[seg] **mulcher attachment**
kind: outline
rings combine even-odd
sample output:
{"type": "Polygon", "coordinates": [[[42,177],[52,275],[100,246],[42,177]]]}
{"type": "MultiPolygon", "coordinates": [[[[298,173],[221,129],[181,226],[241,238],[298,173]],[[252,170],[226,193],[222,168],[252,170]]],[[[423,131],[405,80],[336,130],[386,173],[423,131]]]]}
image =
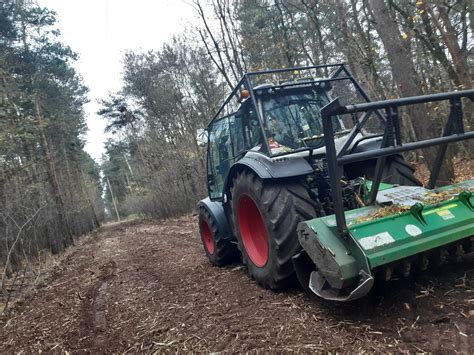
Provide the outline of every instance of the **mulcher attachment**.
{"type": "Polygon", "coordinates": [[[347,301],[359,298],[368,293],[376,276],[386,280],[396,275],[407,276],[414,270],[424,270],[431,264],[442,264],[452,256],[459,259],[467,250],[471,250],[474,231],[473,180],[434,190],[448,144],[474,138],[474,132],[465,132],[462,110],[462,98],[474,101],[474,89],[457,92],[445,93],[358,104],[342,105],[338,97],[321,109],[327,163],[333,215],[314,219],[299,224],[299,240],[304,251],[294,258],[294,264],[301,282],[306,282],[312,291],[325,299],[347,301]],[[403,144],[398,109],[403,106],[450,100],[450,110],[442,136],[403,144]],[[381,184],[383,172],[387,157],[439,145],[432,167],[427,189],[416,186],[395,186],[387,188],[381,184]],[[369,195],[364,197],[367,207],[346,211],[341,186],[344,170],[347,165],[369,160],[376,161],[369,195]],[[385,126],[380,149],[357,152],[351,150],[356,138],[373,113],[383,117],[385,126]],[[341,115],[351,115],[355,124],[342,146],[335,143],[333,118],[341,115]],[[313,261],[313,268],[306,272],[297,269],[302,265],[301,260],[309,258],[313,261]]]}
{"type": "Polygon", "coordinates": [[[473,203],[474,180],[448,186],[435,190],[428,190],[421,187],[395,186],[378,192],[376,205],[344,212],[348,230],[343,236],[339,233],[334,215],[318,218],[300,223],[298,230],[300,242],[304,250],[294,261],[300,281],[305,282],[314,293],[326,299],[342,301],[357,299],[367,294],[373,285],[374,278],[388,280],[395,276],[406,276],[415,271],[422,271],[433,265],[441,265],[450,260],[459,260],[464,254],[474,250],[474,210],[473,203]],[[314,264],[312,270],[305,274],[301,269],[301,260],[308,257],[314,264]]]}

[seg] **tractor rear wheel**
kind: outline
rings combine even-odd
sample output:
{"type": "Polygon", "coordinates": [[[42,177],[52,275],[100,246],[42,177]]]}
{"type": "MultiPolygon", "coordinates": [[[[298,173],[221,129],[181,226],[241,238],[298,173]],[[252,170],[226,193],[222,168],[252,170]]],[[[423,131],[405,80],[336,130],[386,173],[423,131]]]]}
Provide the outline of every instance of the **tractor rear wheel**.
{"type": "Polygon", "coordinates": [[[199,207],[199,225],[201,238],[206,255],[211,263],[216,266],[224,266],[238,260],[239,253],[236,244],[231,242],[229,239],[225,239],[218,227],[217,223],[210,213],[203,207],[199,207]]]}
{"type": "Polygon", "coordinates": [[[289,181],[263,181],[254,174],[246,171],[240,171],[234,179],[231,191],[231,203],[233,223],[242,257],[243,263],[247,266],[249,273],[258,283],[267,288],[274,289],[282,289],[296,284],[296,278],[292,258],[301,248],[297,235],[297,226],[299,222],[316,217],[314,205],[304,184],[295,180],[289,181]]]}

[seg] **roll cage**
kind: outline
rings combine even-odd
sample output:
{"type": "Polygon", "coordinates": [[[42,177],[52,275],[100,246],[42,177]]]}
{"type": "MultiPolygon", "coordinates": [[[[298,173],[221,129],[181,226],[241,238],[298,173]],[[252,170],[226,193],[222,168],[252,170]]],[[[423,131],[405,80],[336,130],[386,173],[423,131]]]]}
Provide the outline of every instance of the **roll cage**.
{"type": "MultiPolygon", "coordinates": [[[[241,90],[249,90],[249,99],[252,105],[256,110],[265,143],[262,153],[272,156],[282,154],[272,154],[268,144],[268,138],[267,133],[263,130],[264,126],[264,121],[261,110],[257,110],[256,92],[271,89],[281,90],[286,88],[305,87],[331,87],[332,82],[346,81],[352,84],[358,95],[363,101],[367,102],[371,101],[368,95],[352,75],[343,62],[338,64],[318,65],[303,67],[297,67],[249,72],[245,74],[219,109],[208,125],[207,130],[211,127],[214,122],[218,120],[234,113],[239,109],[242,102],[241,90]],[[276,82],[279,84],[268,85],[269,82],[276,82]],[[317,77],[321,73],[328,77],[317,77]],[[262,84],[267,84],[265,87],[258,87],[262,84]]],[[[382,122],[386,119],[380,113],[375,113],[382,122]]],[[[303,148],[299,150],[312,150],[303,148]]]]}
{"type": "MultiPolygon", "coordinates": [[[[297,67],[282,69],[266,70],[246,73],[232,91],[211,121],[208,126],[207,162],[209,195],[212,200],[220,199],[222,195],[224,182],[231,167],[250,150],[263,154],[271,158],[307,151],[311,154],[315,147],[308,146],[295,148],[290,151],[272,149],[267,122],[263,116],[263,110],[259,106],[258,97],[264,96],[268,91],[281,92],[314,89],[324,94],[326,103],[330,103],[329,90],[335,82],[348,82],[352,87],[353,93],[363,102],[370,102],[369,96],[354,78],[344,64],[317,65],[306,67],[297,67]],[[247,90],[249,95],[246,99],[242,95],[242,90],[247,90]]],[[[381,123],[385,118],[375,111],[381,123]]],[[[320,141],[324,145],[323,134],[321,134],[320,141]]],[[[333,122],[333,126],[337,126],[337,122],[333,122]]]]}

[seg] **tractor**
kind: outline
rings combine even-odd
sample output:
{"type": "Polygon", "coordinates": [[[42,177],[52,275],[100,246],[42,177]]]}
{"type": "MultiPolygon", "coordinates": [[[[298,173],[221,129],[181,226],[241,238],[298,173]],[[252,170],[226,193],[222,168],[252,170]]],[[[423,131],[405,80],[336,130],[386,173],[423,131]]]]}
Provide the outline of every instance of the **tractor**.
{"type": "Polygon", "coordinates": [[[465,132],[462,104],[474,98],[474,90],[459,91],[378,101],[372,101],[344,64],[332,64],[246,73],[227,98],[207,127],[207,183],[209,196],[197,204],[200,234],[205,253],[212,265],[221,266],[242,260],[252,278],[263,287],[274,290],[292,287],[300,283],[303,288],[327,300],[348,301],[363,297],[370,291],[376,279],[388,280],[422,270],[433,264],[438,265],[472,251],[474,231],[474,179],[439,187],[438,179],[448,144],[474,138],[474,132],[465,132]],[[432,104],[444,105],[448,114],[442,136],[423,140],[405,139],[401,123],[406,116],[406,106],[432,104]],[[423,187],[402,154],[413,150],[432,151],[430,181],[423,187]]]}

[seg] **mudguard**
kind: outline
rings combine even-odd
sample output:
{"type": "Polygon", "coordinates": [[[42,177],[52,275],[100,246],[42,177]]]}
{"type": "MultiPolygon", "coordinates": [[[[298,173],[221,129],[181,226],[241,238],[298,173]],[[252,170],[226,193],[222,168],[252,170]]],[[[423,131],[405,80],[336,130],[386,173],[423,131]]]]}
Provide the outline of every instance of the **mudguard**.
{"type": "Polygon", "coordinates": [[[374,137],[369,137],[361,139],[355,142],[354,146],[350,149],[350,153],[357,153],[376,150],[381,148],[382,138],[383,137],[372,138],[374,137]]]}
{"type": "MultiPolygon", "coordinates": [[[[246,155],[232,166],[230,170],[227,178],[234,176],[235,172],[243,167],[249,168],[253,171],[262,179],[267,179],[286,178],[306,175],[312,173],[313,169],[307,160],[305,156],[292,156],[290,155],[272,158],[260,153],[252,151],[248,151],[246,155]]],[[[359,152],[378,149],[380,148],[381,141],[381,137],[376,138],[362,139],[352,148],[352,152],[359,152]]]]}
{"type": "Polygon", "coordinates": [[[287,178],[301,176],[309,174],[313,172],[313,168],[304,157],[294,156],[292,157],[286,156],[275,158],[271,158],[265,155],[251,151],[248,151],[246,155],[231,167],[224,183],[224,199],[230,192],[231,179],[235,176],[238,171],[244,168],[253,171],[260,179],[270,179],[287,178]]]}
{"type": "Polygon", "coordinates": [[[305,158],[299,157],[284,156],[275,158],[271,158],[265,155],[255,152],[249,151],[243,158],[233,165],[229,172],[228,176],[232,176],[234,172],[243,166],[249,168],[257,174],[261,179],[280,178],[294,177],[308,174],[314,171],[305,158]]]}
{"type": "Polygon", "coordinates": [[[204,199],[199,201],[196,208],[204,207],[211,215],[214,219],[218,225],[218,228],[222,235],[224,239],[236,239],[231,232],[231,229],[226,216],[222,203],[218,201],[211,201],[209,197],[207,197],[204,199]]]}

